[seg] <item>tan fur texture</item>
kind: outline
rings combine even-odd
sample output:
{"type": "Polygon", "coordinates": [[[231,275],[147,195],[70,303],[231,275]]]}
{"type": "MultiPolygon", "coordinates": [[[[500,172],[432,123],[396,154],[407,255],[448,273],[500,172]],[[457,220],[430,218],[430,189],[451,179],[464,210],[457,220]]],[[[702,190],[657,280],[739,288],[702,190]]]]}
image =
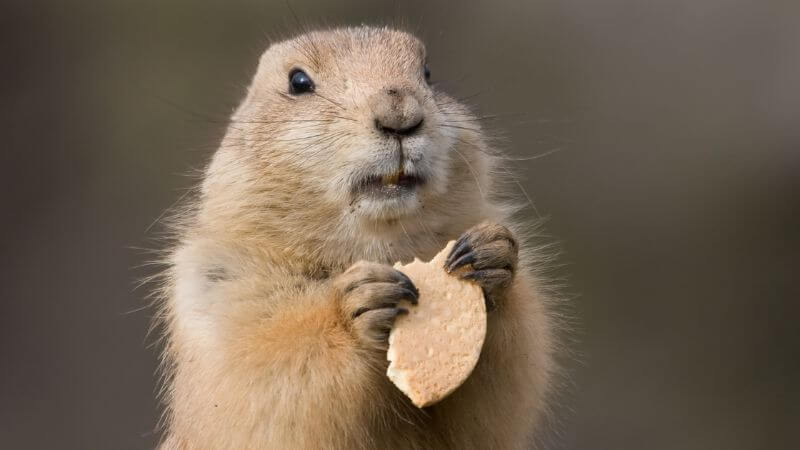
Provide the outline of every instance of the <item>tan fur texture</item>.
{"type": "Polygon", "coordinates": [[[533,270],[537,255],[522,244],[516,264],[516,247],[505,245],[514,270],[513,280],[497,288],[496,309],[489,314],[487,336],[479,364],[467,382],[442,402],[420,411],[386,377],[385,331],[394,316],[393,301],[408,293],[396,288],[400,276],[387,265],[417,257],[426,260],[479,223],[500,224],[522,243],[528,230],[510,221],[511,207],[498,199],[499,158],[484,136],[479,121],[466,107],[428,85],[423,74],[426,48],[410,34],[385,28],[360,27],[313,32],[271,46],[262,57],[254,79],[207,171],[196,203],[179,217],[178,242],[169,256],[161,318],[165,333],[165,435],[163,449],[531,449],[547,408],[554,370],[554,328],[548,293],[533,270]],[[398,169],[425,177],[426,182],[414,194],[384,200],[354,195],[351,186],[364,176],[394,174],[398,169]],[[425,119],[418,132],[398,143],[375,130],[376,116],[407,118],[414,113],[425,119]],[[289,72],[300,67],[314,80],[316,91],[299,95],[288,93],[289,72]],[[401,101],[392,104],[387,88],[400,93],[401,101]]]}

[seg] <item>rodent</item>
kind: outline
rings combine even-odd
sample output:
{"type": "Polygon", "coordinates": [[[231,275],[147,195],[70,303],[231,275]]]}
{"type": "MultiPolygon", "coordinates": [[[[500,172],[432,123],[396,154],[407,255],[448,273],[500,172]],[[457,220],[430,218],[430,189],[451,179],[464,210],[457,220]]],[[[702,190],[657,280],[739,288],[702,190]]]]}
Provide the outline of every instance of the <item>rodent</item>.
{"type": "Polygon", "coordinates": [[[160,445],[165,449],[529,449],[543,428],[555,382],[556,321],[550,307],[554,298],[535,269],[536,251],[524,245],[527,226],[512,219],[513,206],[498,199],[500,154],[490,146],[478,119],[467,107],[430,85],[425,46],[409,33],[388,28],[363,26],[309,32],[270,46],[263,55],[251,83],[206,171],[196,199],[176,214],[176,243],[168,252],[158,319],[164,330],[164,436],[160,445]],[[397,261],[428,260],[451,239],[459,239],[446,267],[480,284],[488,301],[487,334],[480,360],[466,383],[441,402],[425,409],[416,408],[386,377],[386,338],[395,317],[403,312],[400,300],[416,300],[417,292],[410,279],[390,266],[397,261]]]}

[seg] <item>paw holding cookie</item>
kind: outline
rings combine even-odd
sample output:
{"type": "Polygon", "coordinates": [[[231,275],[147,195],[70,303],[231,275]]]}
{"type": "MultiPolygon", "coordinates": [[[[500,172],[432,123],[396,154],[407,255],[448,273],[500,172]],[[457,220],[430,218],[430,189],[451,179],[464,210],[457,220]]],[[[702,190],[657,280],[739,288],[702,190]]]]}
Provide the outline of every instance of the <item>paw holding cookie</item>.
{"type": "Polygon", "coordinates": [[[398,316],[409,313],[407,309],[400,304],[402,300],[416,306],[419,296],[419,292],[411,280],[403,273],[388,265],[363,261],[359,261],[335,279],[334,288],[340,300],[340,305],[345,316],[353,322],[353,328],[363,343],[370,347],[381,349],[386,349],[386,340],[392,325],[398,316]]]}
{"type": "Polygon", "coordinates": [[[507,228],[494,224],[481,224],[468,231],[456,241],[452,241],[428,263],[416,259],[407,265],[395,264],[395,268],[409,277],[418,291],[418,303],[408,306],[407,313],[397,317],[390,333],[387,358],[390,362],[387,374],[391,381],[420,408],[434,404],[450,394],[464,382],[477,364],[486,333],[486,313],[495,307],[495,300],[510,284],[517,265],[517,245],[507,228]]]}
{"type": "Polygon", "coordinates": [[[497,301],[511,283],[518,264],[518,246],[516,241],[508,228],[499,224],[484,222],[472,228],[463,234],[456,242],[445,263],[445,270],[449,273],[455,273],[461,268],[469,266],[470,270],[460,272],[460,278],[476,281],[482,288],[487,302],[487,310],[492,311],[497,305],[497,301]]]}

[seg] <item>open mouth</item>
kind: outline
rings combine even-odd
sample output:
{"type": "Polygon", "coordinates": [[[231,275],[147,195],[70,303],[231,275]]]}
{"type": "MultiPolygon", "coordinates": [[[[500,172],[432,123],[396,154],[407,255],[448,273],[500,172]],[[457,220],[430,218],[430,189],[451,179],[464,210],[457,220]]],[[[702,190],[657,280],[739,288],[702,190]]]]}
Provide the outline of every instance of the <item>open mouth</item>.
{"type": "Polygon", "coordinates": [[[364,195],[380,197],[399,197],[413,192],[424,183],[424,179],[416,175],[400,172],[388,175],[379,175],[369,176],[359,181],[353,188],[353,193],[357,195],[364,195]]]}

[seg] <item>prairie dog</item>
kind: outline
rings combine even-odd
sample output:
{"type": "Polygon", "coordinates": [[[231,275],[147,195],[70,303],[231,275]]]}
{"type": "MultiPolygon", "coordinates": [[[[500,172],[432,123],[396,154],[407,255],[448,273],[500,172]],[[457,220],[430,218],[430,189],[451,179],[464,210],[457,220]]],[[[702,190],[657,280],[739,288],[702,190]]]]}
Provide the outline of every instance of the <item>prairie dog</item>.
{"type": "Polygon", "coordinates": [[[511,222],[511,207],[497,200],[499,159],[484,137],[479,121],[463,104],[430,86],[425,46],[411,34],[387,28],[361,27],[312,32],[270,46],[261,58],[255,76],[206,172],[196,201],[179,215],[178,242],[169,254],[160,319],[166,333],[164,401],[166,405],[163,449],[530,449],[541,428],[553,374],[554,325],[546,292],[531,266],[536,255],[522,246],[524,226],[511,222]],[[490,310],[486,339],[478,365],[466,383],[439,404],[417,410],[386,377],[386,338],[395,317],[404,312],[398,303],[418,296],[411,280],[390,266],[397,261],[430,260],[450,239],[459,239],[447,267],[481,284],[490,310]]]}

